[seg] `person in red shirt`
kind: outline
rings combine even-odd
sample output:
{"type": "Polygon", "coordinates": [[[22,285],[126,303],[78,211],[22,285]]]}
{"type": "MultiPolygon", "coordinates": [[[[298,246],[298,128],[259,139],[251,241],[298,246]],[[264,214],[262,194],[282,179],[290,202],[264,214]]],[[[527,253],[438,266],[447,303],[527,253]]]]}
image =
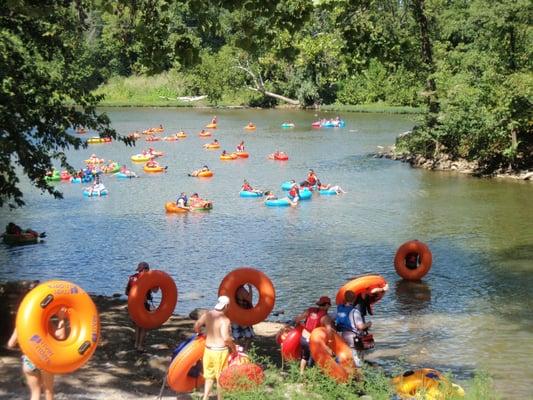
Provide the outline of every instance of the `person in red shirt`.
{"type": "Polygon", "coordinates": [[[295,317],[294,321],[298,323],[303,321],[304,326],[300,343],[302,351],[302,355],[300,363],[300,372],[302,375],[307,365],[312,365],[309,343],[309,339],[313,330],[318,327],[326,327],[328,342],[332,342],[334,329],[331,317],[328,315],[328,311],[331,306],[331,298],[322,295],[316,303],[317,307],[311,307],[302,313],[295,317]]]}

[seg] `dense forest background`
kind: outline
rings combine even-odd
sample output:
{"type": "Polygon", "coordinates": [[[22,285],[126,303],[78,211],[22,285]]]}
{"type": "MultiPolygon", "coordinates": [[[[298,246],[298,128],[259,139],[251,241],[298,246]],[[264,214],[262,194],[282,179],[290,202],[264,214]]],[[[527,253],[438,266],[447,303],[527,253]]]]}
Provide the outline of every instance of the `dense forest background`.
{"type": "MultiPolygon", "coordinates": [[[[0,122],[3,136],[24,135],[25,130],[48,131],[61,139],[47,150],[81,144],[63,135],[65,128],[84,125],[113,135],[113,131],[103,130],[109,123],[93,109],[105,94],[122,91],[134,96],[136,84],[140,92],[156,87],[157,97],[173,99],[180,96],[206,95],[209,104],[235,104],[269,107],[288,102],[302,107],[336,103],[347,105],[377,103],[400,106],[423,107],[425,118],[400,144],[407,151],[431,158],[441,153],[478,162],[485,171],[528,168],[533,164],[532,106],[532,3],[528,0],[278,0],[113,0],[39,1],[9,0],[0,5],[0,75],[2,79],[0,111],[6,114],[0,122]],[[67,107],[69,102],[82,108],[67,107]]],[[[39,166],[39,174],[50,162],[44,158],[39,166]]],[[[17,148],[7,146],[7,151],[18,152],[17,148]]]]}

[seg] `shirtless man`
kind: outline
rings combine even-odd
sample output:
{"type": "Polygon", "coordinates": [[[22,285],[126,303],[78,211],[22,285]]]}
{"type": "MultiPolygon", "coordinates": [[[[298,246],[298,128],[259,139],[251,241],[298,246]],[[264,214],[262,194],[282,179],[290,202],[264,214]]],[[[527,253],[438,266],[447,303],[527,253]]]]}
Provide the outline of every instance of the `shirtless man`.
{"type": "MultiPolygon", "coordinates": [[[[220,296],[214,309],[203,314],[195,323],[194,327],[195,333],[200,333],[203,326],[206,328],[206,346],[203,357],[203,373],[205,381],[203,400],[207,400],[214,382],[217,381],[222,371],[226,365],[230,350],[232,353],[236,352],[236,348],[230,333],[230,319],[225,315],[230,301],[229,297],[225,296],[220,296]]],[[[222,400],[222,395],[220,386],[217,391],[217,399],[222,400]]]]}

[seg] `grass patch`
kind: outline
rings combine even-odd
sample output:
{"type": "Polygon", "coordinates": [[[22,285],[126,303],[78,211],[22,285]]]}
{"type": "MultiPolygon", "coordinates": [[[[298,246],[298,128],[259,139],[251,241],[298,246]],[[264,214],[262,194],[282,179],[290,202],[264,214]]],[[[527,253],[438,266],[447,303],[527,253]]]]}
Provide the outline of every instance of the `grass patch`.
{"type": "Polygon", "coordinates": [[[395,106],[388,105],[384,103],[373,103],[371,104],[349,105],[337,104],[325,105],[321,106],[321,110],[325,111],[346,112],[376,113],[403,114],[422,114],[426,110],[422,107],[395,106]]]}
{"type": "Polygon", "coordinates": [[[121,106],[144,107],[152,106],[167,107],[190,107],[198,104],[193,104],[178,100],[177,97],[185,96],[186,87],[184,75],[170,71],[158,75],[147,77],[148,76],[113,77],[106,83],[100,86],[94,93],[99,95],[102,94],[106,97],[98,104],[101,106],[121,106]]]}
{"type": "MultiPolygon", "coordinates": [[[[393,398],[395,392],[390,382],[390,377],[386,376],[381,368],[364,367],[363,371],[364,381],[340,384],[328,377],[317,367],[307,368],[302,377],[299,372],[299,363],[293,362],[286,364],[283,370],[279,369],[268,357],[258,357],[253,348],[248,353],[254,362],[264,367],[265,379],[263,384],[250,391],[240,392],[224,392],[224,398],[231,400],[277,400],[281,399],[294,400],[306,399],[313,400],[355,400],[364,395],[371,396],[372,400],[387,400],[393,398]]],[[[466,396],[462,398],[449,394],[444,396],[439,400],[454,400],[458,399],[471,400],[500,400],[499,396],[494,393],[490,377],[484,373],[477,373],[474,378],[465,384],[466,396]]],[[[449,380],[453,382],[453,377],[447,375],[449,380]]]]}

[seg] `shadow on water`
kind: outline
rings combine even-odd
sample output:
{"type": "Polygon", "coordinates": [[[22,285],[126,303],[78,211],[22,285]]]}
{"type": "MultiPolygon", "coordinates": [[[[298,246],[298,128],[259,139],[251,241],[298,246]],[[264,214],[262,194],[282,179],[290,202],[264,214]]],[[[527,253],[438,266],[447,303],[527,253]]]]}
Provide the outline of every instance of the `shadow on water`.
{"type": "Polygon", "coordinates": [[[408,314],[425,310],[431,304],[431,289],[429,285],[423,281],[410,281],[403,279],[398,279],[395,284],[395,293],[397,305],[403,313],[408,314]]]}

